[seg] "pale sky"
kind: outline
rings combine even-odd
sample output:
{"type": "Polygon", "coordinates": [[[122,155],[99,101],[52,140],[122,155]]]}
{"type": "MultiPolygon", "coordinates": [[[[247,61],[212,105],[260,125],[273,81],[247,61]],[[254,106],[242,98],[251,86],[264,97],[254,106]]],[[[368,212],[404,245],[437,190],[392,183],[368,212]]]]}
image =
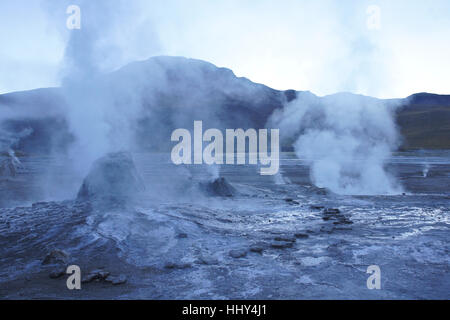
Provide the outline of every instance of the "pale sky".
{"type": "Polygon", "coordinates": [[[312,1],[290,0],[170,0],[161,1],[130,0],[121,5],[119,0],[103,0],[0,0],[0,93],[59,85],[65,46],[73,30],[66,29],[67,6],[71,4],[79,5],[81,10],[81,28],[95,25],[99,34],[98,45],[102,70],[109,71],[135,60],[143,60],[155,55],[176,55],[205,60],[233,70],[235,74],[277,89],[308,90],[319,95],[323,95],[346,91],[384,98],[404,97],[416,92],[450,93],[450,0],[425,1],[421,0],[345,0],[316,0],[312,1]]]}

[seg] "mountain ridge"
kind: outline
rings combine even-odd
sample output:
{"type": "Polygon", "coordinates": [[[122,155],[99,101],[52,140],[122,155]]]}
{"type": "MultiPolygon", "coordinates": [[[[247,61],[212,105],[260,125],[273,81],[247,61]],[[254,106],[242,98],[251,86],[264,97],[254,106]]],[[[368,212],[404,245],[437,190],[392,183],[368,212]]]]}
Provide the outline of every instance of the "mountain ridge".
{"type": "MultiPolygon", "coordinates": [[[[188,123],[195,118],[206,118],[206,126],[220,128],[263,128],[274,110],[282,108],[287,103],[297,98],[313,99],[318,104],[329,99],[346,96],[361,102],[371,100],[396,102],[395,115],[397,123],[403,138],[401,149],[450,149],[450,95],[442,95],[420,92],[400,99],[382,99],[345,92],[320,97],[308,91],[286,90],[277,90],[243,77],[237,77],[231,69],[218,67],[206,61],[181,57],[157,56],[146,60],[133,62],[108,74],[101,75],[91,87],[87,85],[79,93],[96,95],[96,90],[112,103],[104,108],[123,108],[130,105],[143,113],[136,120],[136,129],[135,138],[140,149],[157,150],[161,147],[157,142],[148,141],[147,137],[157,134],[157,138],[169,137],[172,129],[188,123]]],[[[70,131],[67,116],[68,104],[72,103],[61,86],[0,94],[0,136],[4,144],[12,144],[15,148],[25,152],[47,153],[52,152],[63,152],[74,139],[70,131]],[[32,128],[32,134],[17,138],[25,128],[32,128]]],[[[81,103],[92,103],[80,96],[81,103]]],[[[286,150],[291,146],[282,146],[286,150]]]]}

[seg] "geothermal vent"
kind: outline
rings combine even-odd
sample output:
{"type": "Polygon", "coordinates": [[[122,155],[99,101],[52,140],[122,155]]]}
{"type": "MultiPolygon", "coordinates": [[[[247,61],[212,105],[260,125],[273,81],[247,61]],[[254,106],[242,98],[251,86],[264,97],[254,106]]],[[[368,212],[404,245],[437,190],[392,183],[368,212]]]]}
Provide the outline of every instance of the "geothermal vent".
{"type": "Polygon", "coordinates": [[[95,161],[89,173],[84,180],[77,196],[77,200],[114,200],[118,199],[122,200],[132,198],[139,192],[145,190],[144,184],[137,171],[132,158],[130,154],[125,152],[119,152],[115,153],[110,153],[95,161]]]}
{"type": "Polygon", "coordinates": [[[207,195],[212,196],[230,197],[234,196],[237,192],[235,188],[234,188],[225,178],[221,177],[209,182],[204,182],[200,183],[200,187],[207,195]]]}

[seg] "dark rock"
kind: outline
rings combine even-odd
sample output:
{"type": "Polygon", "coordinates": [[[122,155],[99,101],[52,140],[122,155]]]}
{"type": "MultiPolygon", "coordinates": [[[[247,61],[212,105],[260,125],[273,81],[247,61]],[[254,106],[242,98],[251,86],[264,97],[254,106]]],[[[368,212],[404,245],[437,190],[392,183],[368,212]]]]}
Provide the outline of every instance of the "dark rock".
{"type": "Polygon", "coordinates": [[[104,280],[113,284],[114,285],[118,285],[123,284],[127,282],[127,279],[124,275],[120,275],[116,276],[108,275],[104,280]]]}
{"type": "Polygon", "coordinates": [[[207,195],[211,196],[230,197],[231,197],[237,194],[237,192],[233,186],[224,178],[220,177],[211,182],[201,182],[199,185],[201,190],[202,189],[207,195]]]}
{"type": "Polygon", "coordinates": [[[37,203],[32,203],[32,208],[35,209],[39,209],[46,208],[50,207],[50,203],[48,202],[35,202],[37,203]]]}
{"type": "Polygon", "coordinates": [[[339,214],[341,211],[339,209],[335,208],[327,208],[323,210],[322,213],[325,214],[339,214]]]}
{"type": "Polygon", "coordinates": [[[293,242],[295,242],[296,241],[296,237],[292,236],[285,235],[283,236],[278,236],[273,239],[276,241],[293,242]]]}
{"type": "Polygon", "coordinates": [[[186,238],[189,236],[185,233],[178,233],[176,237],[180,239],[186,238]]]}
{"type": "Polygon", "coordinates": [[[108,271],[100,270],[93,270],[86,276],[80,281],[83,283],[88,283],[94,281],[101,281],[106,279],[110,274],[108,271]]]}
{"type": "Polygon", "coordinates": [[[247,251],[244,249],[234,249],[229,252],[229,255],[234,258],[241,258],[246,256],[247,255],[247,251]]]}
{"type": "Polygon", "coordinates": [[[67,264],[69,257],[69,255],[63,251],[58,249],[53,250],[47,254],[42,263],[43,265],[52,264],[67,264]]]}
{"type": "Polygon", "coordinates": [[[190,263],[176,262],[168,262],[163,266],[167,269],[186,269],[191,267],[191,265],[190,263]]]}
{"type": "Polygon", "coordinates": [[[219,262],[216,258],[209,256],[202,256],[204,255],[200,256],[197,262],[201,264],[208,265],[215,265],[219,263],[219,262]]]}
{"type": "Polygon", "coordinates": [[[353,223],[349,218],[342,214],[340,210],[335,208],[327,208],[323,210],[322,214],[323,214],[322,218],[324,221],[328,221],[332,220],[334,225],[349,224],[353,224],[353,223]]]}
{"type": "Polygon", "coordinates": [[[50,271],[49,277],[53,279],[56,279],[62,277],[66,272],[65,268],[60,268],[56,269],[51,272],[50,271]]]}
{"type": "Polygon", "coordinates": [[[354,223],[350,220],[344,217],[345,218],[340,219],[337,221],[336,221],[332,223],[336,225],[345,224],[352,224],[354,223]]]}
{"type": "Polygon", "coordinates": [[[304,239],[309,238],[309,235],[304,233],[295,233],[294,237],[295,236],[297,238],[304,239]]]}
{"type": "Polygon", "coordinates": [[[349,231],[353,229],[350,227],[335,227],[334,230],[337,231],[349,231]]]}
{"type": "Polygon", "coordinates": [[[323,226],[320,228],[320,232],[324,232],[330,234],[334,231],[334,228],[332,226],[328,225],[327,226],[323,226]]]}
{"type": "Polygon", "coordinates": [[[281,241],[274,241],[271,243],[271,247],[277,249],[291,248],[293,246],[293,242],[281,241]]]}
{"type": "Polygon", "coordinates": [[[297,92],[294,90],[290,90],[292,89],[284,91],[284,94],[287,100],[287,102],[289,102],[296,99],[297,97],[297,92]]]}
{"type": "Polygon", "coordinates": [[[294,205],[296,205],[301,204],[299,202],[291,198],[285,198],[284,200],[288,203],[294,205]]]}
{"type": "Polygon", "coordinates": [[[318,195],[327,195],[331,193],[328,189],[324,188],[317,187],[315,186],[311,186],[308,191],[311,193],[318,195]]]}
{"type": "Polygon", "coordinates": [[[261,254],[264,250],[264,248],[260,246],[254,245],[253,244],[250,248],[251,253],[252,252],[259,253],[261,254]]]}
{"type": "Polygon", "coordinates": [[[95,161],[89,173],[84,180],[77,196],[79,200],[105,199],[124,200],[134,196],[145,189],[144,185],[136,169],[131,155],[125,152],[119,152],[115,153],[110,153],[103,157],[95,161]]]}
{"type": "Polygon", "coordinates": [[[266,248],[267,250],[268,245],[267,244],[262,242],[257,242],[259,243],[255,243],[250,246],[249,250],[252,252],[260,253],[261,254],[266,248]]]}

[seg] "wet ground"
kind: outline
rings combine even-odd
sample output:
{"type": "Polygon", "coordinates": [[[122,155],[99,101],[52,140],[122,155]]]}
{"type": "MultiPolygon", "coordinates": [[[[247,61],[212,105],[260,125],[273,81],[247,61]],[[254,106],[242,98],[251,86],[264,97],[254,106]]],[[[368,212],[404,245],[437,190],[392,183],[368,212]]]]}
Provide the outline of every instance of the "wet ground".
{"type": "Polygon", "coordinates": [[[0,182],[0,298],[78,298],[215,299],[450,299],[450,188],[450,152],[433,152],[396,153],[386,166],[404,187],[405,194],[380,196],[340,196],[311,185],[307,161],[295,159],[292,154],[284,154],[281,167],[282,177],[262,177],[254,166],[224,166],[219,173],[228,180],[237,192],[233,197],[213,197],[203,194],[197,182],[210,179],[219,172],[202,168],[183,168],[170,165],[167,155],[134,154],[136,164],[147,185],[147,191],[131,203],[114,203],[107,205],[73,201],[82,179],[76,175],[68,174],[65,160],[40,157],[21,158],[23,168],[18,175],[0,182]],[[81,290],[68,290],[62,269],[69,264],[79,265],[84,279],[81,290]],[[378,264],[381,271],[381,290],[367,289],[367,267],[378,264]],[[60,249],[64,254],[60,262],[43,264],[48,254],[60,249]],[[109,273],[110,277],[86,278],[94,269],[96,274],[109,273]],[[113,283],[119,277],[127,280],[113,283]]]}

